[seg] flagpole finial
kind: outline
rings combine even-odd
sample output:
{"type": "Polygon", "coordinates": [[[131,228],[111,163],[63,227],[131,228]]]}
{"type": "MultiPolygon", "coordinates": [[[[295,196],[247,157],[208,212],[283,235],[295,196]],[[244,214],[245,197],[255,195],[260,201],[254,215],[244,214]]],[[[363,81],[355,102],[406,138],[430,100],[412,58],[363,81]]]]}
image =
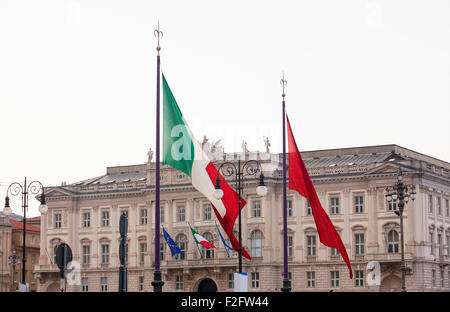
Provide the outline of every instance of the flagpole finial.
{"type": "Polygon", "coordinates": [[[158,56],[160,51],[161,50],[160,43],[160,38],[164,37],[163,36],[163,32],[160,30],[159,19],[158,21],[158,28],[154,30],[154,34],[156,38],[157,36],[157,48],[156,48],[158,52],[158,56]]]}
{"type": "Polygon", "coordinates": [[[282,88],[283,94],[282,92],[283,101],[284,99],[286,94],[285,93],[285,86],[287,85],[287,81],[285,79],[284,74],[284,70],[282,74],[282,79],[280,81],[281,86],[282,84],[282,88]]]}

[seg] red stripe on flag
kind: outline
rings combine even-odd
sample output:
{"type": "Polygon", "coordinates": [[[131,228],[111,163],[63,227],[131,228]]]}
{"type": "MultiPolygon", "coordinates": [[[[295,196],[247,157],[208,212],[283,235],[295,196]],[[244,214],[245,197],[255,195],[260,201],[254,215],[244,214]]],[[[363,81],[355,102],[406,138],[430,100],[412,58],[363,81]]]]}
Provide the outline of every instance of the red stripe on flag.
{"type": "Polygon", "coordinates": [[[203,246],[208,249],[211,248],[216,248],[215,246],[207,241],[200,241],[199,243],[203,246]]]}
{"type": "Polygon", "coordinates": [[[349,259],[344,245],[340,237],[330,219],[321,205],[318,197],[305,165],[303,161],[294,138],[287,115],[286,115],[288,130],[289,166],[289,188],[296,191],[309,200],[320,240],[323,244],[329,247],[338,249],[341,255],[348,267],[351,279],[353,275],[349,259]]]}
{"type": "MultiPolygon", "coordinates": [[[[239,213],[238,208],[238,197],[237,193],[233,190],[223,177],[223,176],[219,174],[219,177],[221,181],[221,188],[224,194],[221,200],[226,208],[226,212],[223,218],[220,215],[212,203],[211,205],[215,213],[217,218],[222,226],[222,227],[229,238],[232,246],[235,251],[238,252],[239,244],[238,239],[234,236],[233,231],[234,224],[239,213]]],[[[216,167],[211,162],[207,165],[206,170],[214,186],[217,177],[218,171],[216,167]]],[[[242,248],[242,255],[247,259],[251,260],[250,256],[244,248],[242,248]]],[[[245,206],[246,202],[241,196],[241,209],[245,206]]]]}

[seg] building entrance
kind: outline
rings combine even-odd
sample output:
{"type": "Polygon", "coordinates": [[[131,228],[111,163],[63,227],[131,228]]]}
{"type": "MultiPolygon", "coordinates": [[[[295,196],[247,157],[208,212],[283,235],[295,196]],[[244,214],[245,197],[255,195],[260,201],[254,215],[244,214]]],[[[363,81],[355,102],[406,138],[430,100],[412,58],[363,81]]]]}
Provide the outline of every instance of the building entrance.
{"type": "Polygon", "coordinates": [[[217,292],[217,286],[215,282],[211,279],[209,278],[205,278],[199,283],[197,288],[197,292],[217,292]]]}

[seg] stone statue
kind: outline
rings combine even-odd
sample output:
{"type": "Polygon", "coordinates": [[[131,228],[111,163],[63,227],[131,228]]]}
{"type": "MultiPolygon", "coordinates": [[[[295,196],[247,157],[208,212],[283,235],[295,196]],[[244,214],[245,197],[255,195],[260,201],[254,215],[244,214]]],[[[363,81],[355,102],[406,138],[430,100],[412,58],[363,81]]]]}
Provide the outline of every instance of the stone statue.
{"type": "Polygon", "coordinates": [[[208,153],[210,149],[210,143],[208,143],[209,139],[205,136],[203,138],[202,146],[202,150],[206,153],[208,153]]]}
{"type": "Polygon", "coordinates": [[[221,139],[219,139],[211,144],[210,153],[211,158],[212,156],[212,160],[224,159],[223,158],[223,156],[224,150],[220,143],[221,141],[221,139]]]}
{"type": "Polygon", "coordinates": [[[153,157],[153,152],[151,148],[150,148],[147,154],[148,156],[148,163],[151,163],[151,161],[153,157]]]}
{"type": "Polygon", "coordinates": [[[221,139],[218,140],[214,142],[213,143],[211,146],[211,153],[215,153],[217,151],[215,150],[219,150],[221,149],[221,145],[219,144],[221,141],[221,139]]]}
{"type": "Polygon", "coordinates": [[[242,146],[242,150],[244,154],[249,153],[249,150],[247,148],[247,143],[244,139],[242,142],[241,148],[242,146]]]}
{"type": "Polygon", "coordinates": [[[265,137],[264,142],[266,150],[266,153],[270,153],[270,147],[271,145],[269,141],[268,137],[265,137]]]}

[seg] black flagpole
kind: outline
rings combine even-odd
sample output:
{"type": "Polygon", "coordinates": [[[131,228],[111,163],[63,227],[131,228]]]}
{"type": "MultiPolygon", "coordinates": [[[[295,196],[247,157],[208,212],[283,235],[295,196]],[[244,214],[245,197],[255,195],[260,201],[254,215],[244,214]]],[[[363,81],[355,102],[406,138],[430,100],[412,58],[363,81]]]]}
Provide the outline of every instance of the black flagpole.
{"type": "Polygon", "coordinates": [[[160,46],[159,41],[163,34],[159,27],[159,21],[158,24],[158,28],[153,32],[158,39],[157,52],[157,88],[156,111],[156,155],[155,192],[155,259],[154,280],[152,284],[154,288],[154,292],[162,292],[162,286],[165,284],[163,283],[160,268],[160,50],[160,46]]]}
{"type": "Polygon", "coordinates": [[[284,71],[283,76],[280,82],[282,86],[283,91],[282,96],[282,124],[283,128],[282,132],[283,148],[283,260],[284,264],[283,277],[283,281],[282,292],[290,292],[291,290],[290,281],[288,277],[288,262],[287,239],[287,202],[286,167],[286,128],[285,121],[286,123],[285,102],[285,87],[287,83],[284,77],[284,71]]]}

